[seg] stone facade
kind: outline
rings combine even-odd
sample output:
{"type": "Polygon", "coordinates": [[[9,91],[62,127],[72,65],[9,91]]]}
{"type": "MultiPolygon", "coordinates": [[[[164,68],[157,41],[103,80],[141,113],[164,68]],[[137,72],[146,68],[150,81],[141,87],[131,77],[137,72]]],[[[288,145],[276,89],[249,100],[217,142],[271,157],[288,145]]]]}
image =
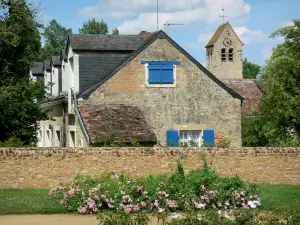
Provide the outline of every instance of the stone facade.
{"type": "Polygon", "coordinates": [[[176,169],[177,162],[180,158],[187,173],[192,169],[202,168],[203,165],[200,158],[200,153],[204,153],[209,166],[217,171],[220,176],[238,176],[252,183],[287,184],[300,185],[300,148],[234,148],[230,149],[182,148],[88,148],[84,149],[68,148],[22,148],[18,149],[8,148],[0,148],[0,189],[7,188],[51,188],[60,183],[64,184],[73,180],[78,173],[95,177],[107,172],[121,172],[134,177],[139,176],[150,175],[169,174],[176,169]]]}
{"type": "Polygon", "coordinates": [[[216,136],[226,136],[232,140],[232,146],[241,146],[241,103],[240,99],[234,98],[226,91],[210,78],[192,62],[181,52],[165,39],[157,39],[145,49],[136,57],[90,95],[88,99],[80,104],[124,104],[132,106],[137,106],[143,113],[148,123],[153,130],[157,138],[162,145],[165,145],[166,139],[166,131],[174,128],[179,125],[186,125],[186,130],[189,130],[189,126],[200,125],[204,129],[210,129],[215,130],[216,136]],[[176,83],[175,87],[151,87],[147,85],[145,67],[140,61],[176,61],[180,62],[176,69],[176,83]]]}
{"type": "MultiPolygon", "coordinates": [[[[207,67],[210,72],[214,74],[217,78],[222,79],[243,79],[242,51],[243,44],[236,34],[232,28],[229,23],[227,23],[220,26],[221,30],[218,29],[217,32],[219,32],[216,39],[212,45],[206,47],[206,57],[207,67]],[[233,61],[229,60],[229,50],[233,48],[233,61]],[[224,62],[222,59],[222,49],[225,49],[225,55],[226,60],[224,62]]],[[[214,38],[215,34],[213,37],[214,38]]]]}

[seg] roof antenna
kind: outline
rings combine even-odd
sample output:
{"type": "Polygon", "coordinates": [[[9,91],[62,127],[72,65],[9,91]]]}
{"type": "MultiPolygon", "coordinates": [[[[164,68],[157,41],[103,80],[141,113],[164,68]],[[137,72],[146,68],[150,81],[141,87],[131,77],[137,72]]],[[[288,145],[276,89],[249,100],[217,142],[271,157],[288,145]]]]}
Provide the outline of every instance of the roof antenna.
{"type": "Polygon", "coordinates": [[[166,29],[166,27],[173,26],[181,26],[184,24],[172,23],[168,23],[168,22],[164,24],[164,32],[166,29]]]}
{"type": "Polygon", "coordinates": [[[159,29],[159,22],[158,11],[159,7],[158,9],[159,6],[159,4],[158,0],[157,1],[157,32],[159,29]]]}
{"type": "Polygon", "coordinates": [[[223,25],[225,22],[225,18],[229,16],[225,16],[224,12],[225,14],[224,9],[225,8],[222,8],[223,14],[223,15],[218,16],[223,18],[223,25]]]}

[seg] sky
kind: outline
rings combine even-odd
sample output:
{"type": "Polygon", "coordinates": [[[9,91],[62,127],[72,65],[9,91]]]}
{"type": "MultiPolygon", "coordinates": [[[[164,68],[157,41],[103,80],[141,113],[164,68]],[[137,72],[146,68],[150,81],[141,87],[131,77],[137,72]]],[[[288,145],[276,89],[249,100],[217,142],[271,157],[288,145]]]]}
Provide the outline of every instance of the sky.
{"type": "MultiPolygon", "coordinates": [[[[263,66],[272,53],[272,49],[282,41],[282,38],[269,39],[271,33],[282,27],[293,24],[292,19],[300,19],[300,0],[158,0],[159,17],[159,30],[163,29],[168,35],[202,64],[205,66],[205,46],[210,38],[219,26],[223,23],[223,19],[219,16],[223,14],[222,7],[224,10],[225,18],[232,26],[245,45],[243,49],[243,57],[252,62],[263,66]],[[175,24],[184,24],[176,26],[165,26],[165,24],[175,24]]],[[[72,28],[73,33],[78,33],[78,29],[82,26],[83,22],[93,18],[100,21],[103,19],[108,25],[110,31],[117,27],[121,34],[137,34],[141,31],[157,31],[157,0],[35,0],[40,10],[38,20],[47,26],[50,20],[55,19],[62,25],[68,28],[72,28]]]]}

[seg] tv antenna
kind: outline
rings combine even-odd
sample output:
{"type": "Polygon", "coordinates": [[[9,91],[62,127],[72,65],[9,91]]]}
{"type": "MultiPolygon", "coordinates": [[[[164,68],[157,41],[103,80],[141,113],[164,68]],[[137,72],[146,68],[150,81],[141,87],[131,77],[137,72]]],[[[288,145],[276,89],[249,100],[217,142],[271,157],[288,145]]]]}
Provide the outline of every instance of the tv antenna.
{"type": "Polygon", "coordinates": [[[157,1],[157,32],[159,29],[159,15],[158,17],[159,4],[158,0],[157,1]]]}
{"type": "Polygon", "coordinates": [[[223,25],[225,22],[225,18],[229,16],[225,16],[224,8],[222,8],[223,13],[224,14],[219,16],[219,17],[223,18],[223,25]]]}
{"type": "Polygon", "coordinates": [[[184,24],[174,23],[165,23],[164,25],[164,29],[165,31],[166,27],[173,26],[181,26],[184,24]]]}

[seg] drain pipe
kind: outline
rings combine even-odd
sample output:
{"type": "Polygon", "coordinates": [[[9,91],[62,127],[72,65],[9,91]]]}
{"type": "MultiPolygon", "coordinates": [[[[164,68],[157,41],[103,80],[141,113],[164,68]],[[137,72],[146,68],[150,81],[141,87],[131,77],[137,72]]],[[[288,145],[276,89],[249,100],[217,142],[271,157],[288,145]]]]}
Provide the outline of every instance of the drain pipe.
{"type": "Polygon", "coordinates": [[[82,118],[78,109],[77,100],[76,95],[73,89],[74,88],[71,88],[71,92],[73,96],[74,102],[74,109],[75,113],[78,117],[78,120],[81,128],[84,134],[87,144],[88,145],[90,145],[90,139],[84,124],[82,118]]]}

